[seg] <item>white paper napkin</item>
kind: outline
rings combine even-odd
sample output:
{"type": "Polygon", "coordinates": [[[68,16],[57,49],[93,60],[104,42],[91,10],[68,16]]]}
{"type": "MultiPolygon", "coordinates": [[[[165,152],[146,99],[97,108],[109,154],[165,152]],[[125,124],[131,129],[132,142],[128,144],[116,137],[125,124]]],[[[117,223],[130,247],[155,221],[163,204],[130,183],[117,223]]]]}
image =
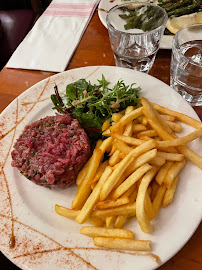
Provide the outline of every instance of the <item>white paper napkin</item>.
{"type": "Polygon", "coordinates": [[[45,11],[37,21],[34,26],[12,55],[6,66],[10,68],[30,69],[56,72],[60,72],[64,71],[70,60],[96,8],[98,3],[101,0],[53,0],[45,11]]]}

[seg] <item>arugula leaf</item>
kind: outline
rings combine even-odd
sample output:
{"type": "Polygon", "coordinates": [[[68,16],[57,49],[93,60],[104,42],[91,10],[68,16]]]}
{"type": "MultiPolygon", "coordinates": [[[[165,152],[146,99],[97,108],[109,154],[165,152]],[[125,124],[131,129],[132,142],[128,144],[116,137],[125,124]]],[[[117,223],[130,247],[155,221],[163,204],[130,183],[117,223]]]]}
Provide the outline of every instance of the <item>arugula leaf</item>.
{"type": "Polygon", "coordinates": [[[102,89],[106,89],[106,88],[109,84],[109,82],[107,82],[103,74],[102,75],[102,80],[98,80],[98,81],[100,84],[99,88],[103,87],[102,88],[102,89]]]}
{"type": "Polygon", "coordinates": [[[67,84],[66,90],[66,94],[68,98],[72,101],[78,98],[83,98],[83,91],[88,89],[88,84],[85,79],[81,79],[77,81],[68,85],[67,84]]]}

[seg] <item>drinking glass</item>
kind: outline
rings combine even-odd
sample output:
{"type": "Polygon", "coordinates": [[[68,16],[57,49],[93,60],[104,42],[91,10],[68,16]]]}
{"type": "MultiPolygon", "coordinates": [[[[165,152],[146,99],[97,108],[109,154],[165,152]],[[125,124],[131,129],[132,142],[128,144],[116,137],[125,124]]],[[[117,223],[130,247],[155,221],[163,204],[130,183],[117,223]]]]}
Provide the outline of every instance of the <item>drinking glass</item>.
{"type": "Polygon", "coordinates": [[[202,106],[202,24],[196,24],[183,28],[177,32],[173,39],[172,50],[171,72],[170,83],[171,87],[175,89],[179,93],[189,102],[191,106],[202,106]]]}
{"type": "Polygon", "coordinates": [[[144,2],[138,2],[127,2],[122,5],[118,5],[109,10],[107,17],[107,23],[108,29],[111,45],[112,50],[114,54],[115,62],[117,66],[130,68],[147,73],[153,65],[155,58],[157,52],[159,48],[160,41],[164,31],[167,18],[167,14],[164,9],[156,5],[144,2]]]}

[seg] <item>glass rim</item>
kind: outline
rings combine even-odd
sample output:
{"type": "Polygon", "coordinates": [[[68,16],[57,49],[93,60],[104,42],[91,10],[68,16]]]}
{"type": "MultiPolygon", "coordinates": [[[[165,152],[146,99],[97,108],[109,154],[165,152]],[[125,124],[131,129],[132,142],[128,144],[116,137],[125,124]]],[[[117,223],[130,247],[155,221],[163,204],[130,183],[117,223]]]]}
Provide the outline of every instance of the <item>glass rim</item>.
{"type": "Polygon", "coordinates": [[[202,27],[202,23],[194,23],[196,24],[189,25],[184,27],[177,31],[178,32],[174,35],[172,45],[172,52],[175,49],[183,60],[192,64],[196,66],[202,67],[201,66],[201,65],[193,61],[192,59],[188,58],[181,52],[180,47],[179,41],[178,38],[179,34],[185,30],[186,30],[193,27],[200,26],[202,27]]]}
{"type": "Polygon", "coordinates": [[[119,5],[116,5],[110,9],[107,13],[106,22],[109,29],[109,25],[113,27],[113,28],[121,33],[122,33],[135,36],[143,36],[149,34],[147,33],[151,33],[155,32],[164,26],[165,26],[168,19],[168,17],[167,13],[163,8],[158,5],[148,2],[142,2],[130,1],[132,2],[127,2],[123,4],[119,5]],[[109,17],[110,13],[118,8],[133,4],[141,4],[149,6],[153,6],[161,10],[164,15],[164,20],[162,24],[156,28],[150,31],[148,31],[141,33],[133,33],[122,31],[117,29],[113,26],[112,25],[109,21],[109,17]]]}

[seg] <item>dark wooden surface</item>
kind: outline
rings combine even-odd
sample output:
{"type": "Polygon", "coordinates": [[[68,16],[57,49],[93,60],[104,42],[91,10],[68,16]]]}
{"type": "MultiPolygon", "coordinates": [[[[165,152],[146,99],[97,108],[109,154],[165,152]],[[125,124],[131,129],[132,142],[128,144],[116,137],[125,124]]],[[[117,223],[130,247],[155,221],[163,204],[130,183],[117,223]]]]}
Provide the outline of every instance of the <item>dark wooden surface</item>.
{"type": "MultiPolygon", "coordinates": [[[[115,64],[109,41],[107,30],[105,28],[101,23],[98,17],[97,11],[96,11],[84,34],[84,35],[70,62],[67,69],[71,69],[81,67],[99,65],[114,66],[115,64]]],[[[10,69],[4,68],[0,73],[0,112],[15,98],[31,86],[40,81],[56,73],[10,69]]],[[[175,256],[158,269],[161,270],[202,270],[202,243],[201,239],[202,233],[202,225],[200,225],[192,237],[188,242],[175,256]]],[[[159,50],[154,64],[150,72],[151,75],[168,84],[170,79],[170,70],[171,50],[159,50]]],[[[14,270],[18,269],[1,254],[0,255],[0,269],[5,269],[14,270]]],[[[194,108],[202,120],[202,108],[194,108]]]]}

